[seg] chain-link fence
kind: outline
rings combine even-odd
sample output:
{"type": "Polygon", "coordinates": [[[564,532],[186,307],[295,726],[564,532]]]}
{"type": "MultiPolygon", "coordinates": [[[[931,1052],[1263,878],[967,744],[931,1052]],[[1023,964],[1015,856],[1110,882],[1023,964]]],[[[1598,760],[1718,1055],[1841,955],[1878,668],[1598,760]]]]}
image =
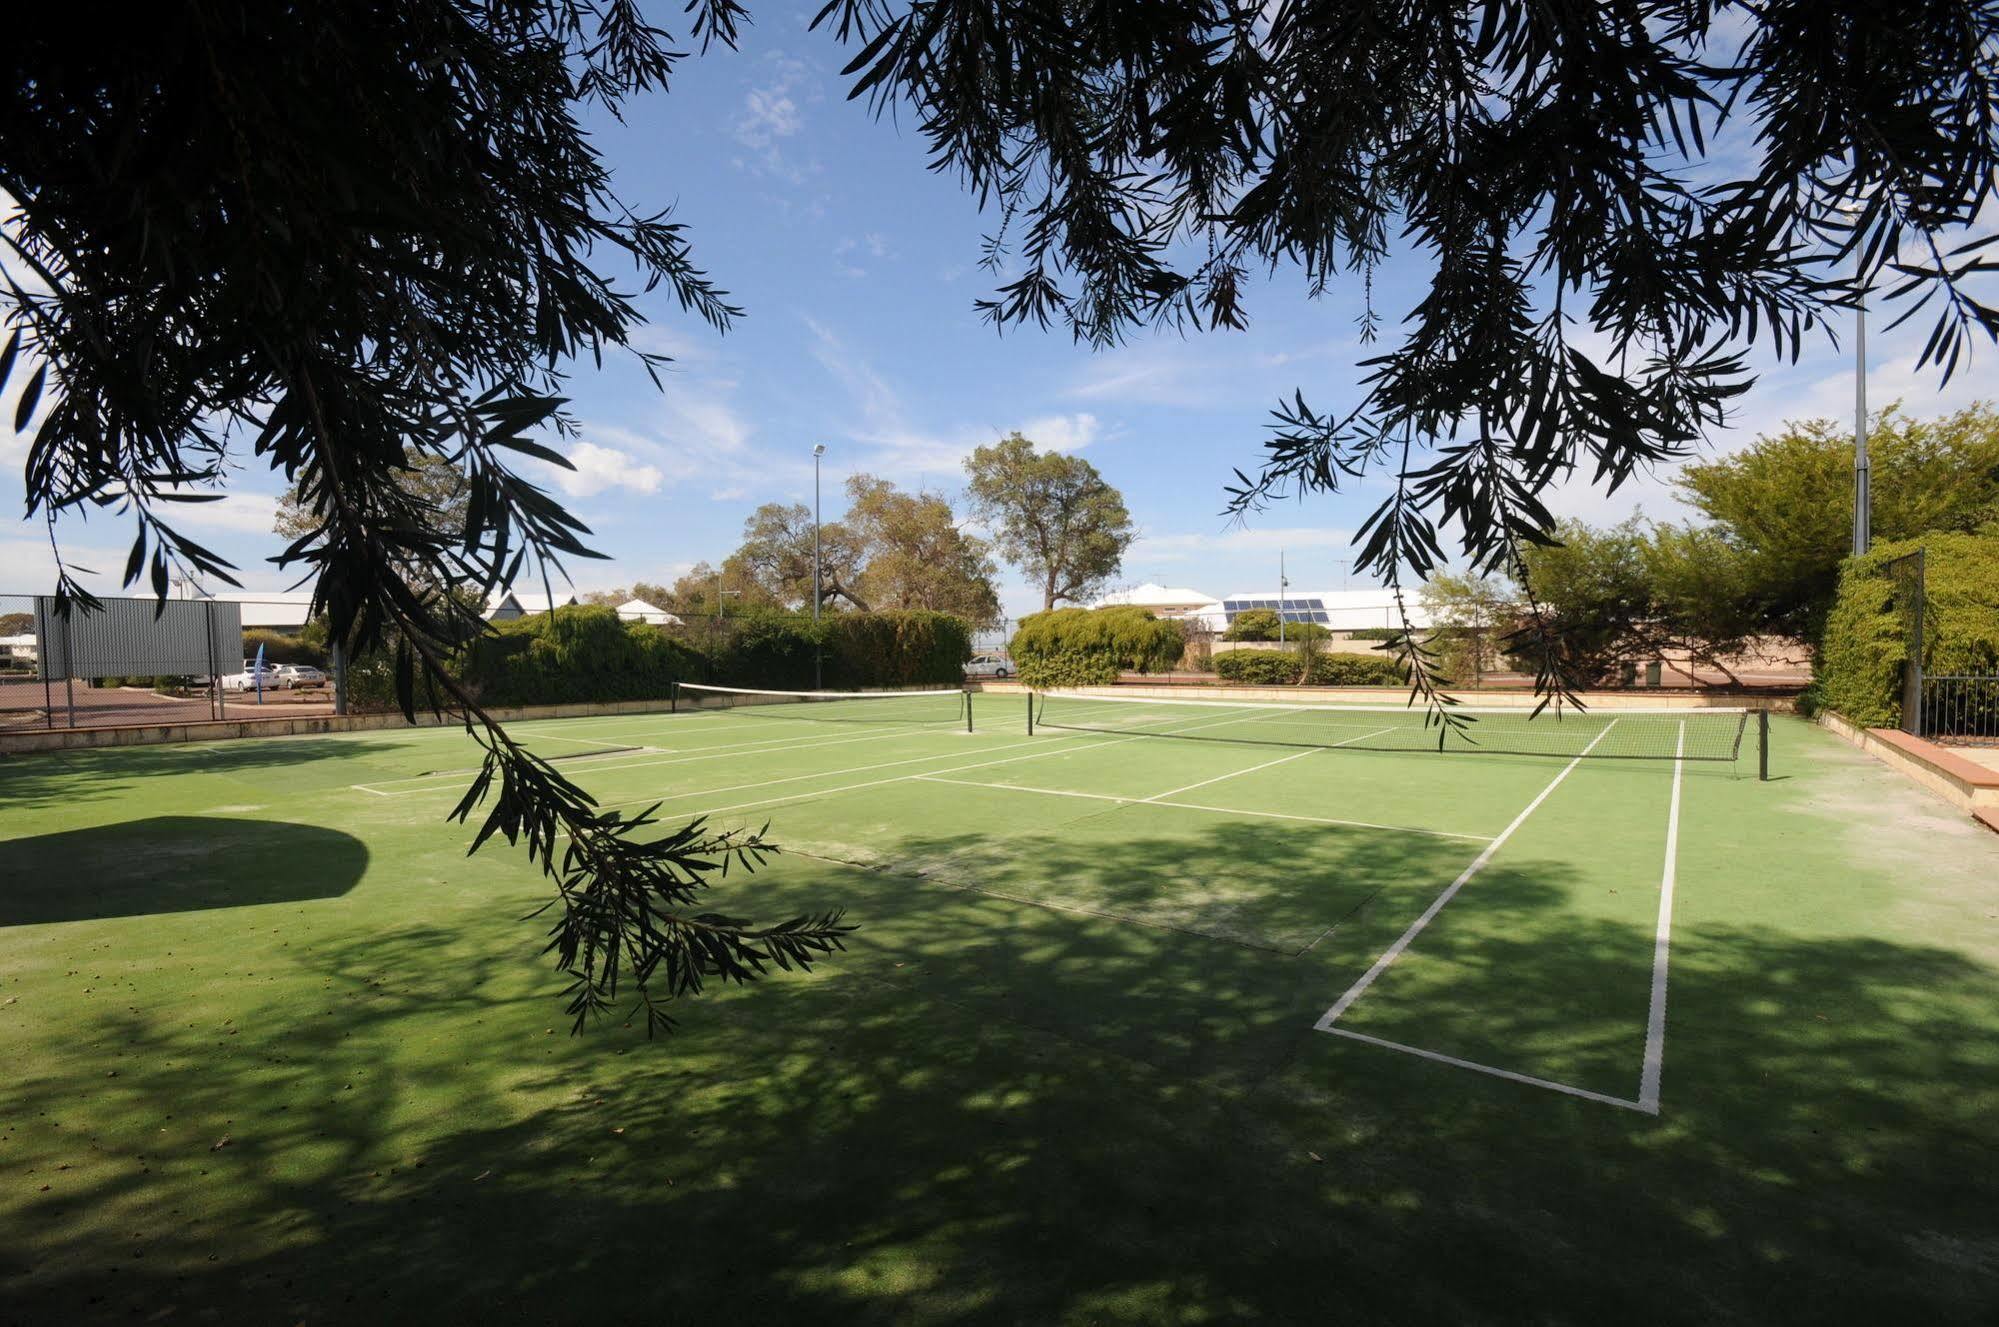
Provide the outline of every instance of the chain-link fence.
{"type": "Polygon", "coordinates": [[[204,599],[103,598],[97,609],[77,605],[65,616],[48,596],[0,595],[0,733],[12,730],[178,724],[216,720],[329,713],[335,710],[330,664],[307,630],[307,604],[299,597],[204,599]],[[256,668],[259,645],[263,647],[263,668],[256,668]]]}

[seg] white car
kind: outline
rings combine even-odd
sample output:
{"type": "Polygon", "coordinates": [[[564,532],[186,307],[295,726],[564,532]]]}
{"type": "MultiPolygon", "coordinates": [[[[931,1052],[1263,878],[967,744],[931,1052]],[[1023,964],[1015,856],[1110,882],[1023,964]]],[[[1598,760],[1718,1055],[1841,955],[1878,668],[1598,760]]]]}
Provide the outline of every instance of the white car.
{"type": "MultiPolygon", "coordinates": [[[[220,686],[225,691],[255,691],[259,689],[258,676],[255,668],[251,667],[235,674],[220,677],[220,686]]],[[[278,673],[275,668],[268,665],[263,670],[261,687],[266,691],[292,688],[293,683],[278,673]]]]}
{"type": "Polygon", "coordinates": [[[328,679],[324,671],[309,665],[282,664],[276,667],[275,672],[286,680],[291,687],[313,687],[326,685],[328,679]]]}
{"type": "Polygon", "coordinates": [[[1010,661],[1000,655],[976,655],[964,665],[964,674],[969,677],[989,677],[1000,680],[1008,678],[1013,672],[1010,661]]]}

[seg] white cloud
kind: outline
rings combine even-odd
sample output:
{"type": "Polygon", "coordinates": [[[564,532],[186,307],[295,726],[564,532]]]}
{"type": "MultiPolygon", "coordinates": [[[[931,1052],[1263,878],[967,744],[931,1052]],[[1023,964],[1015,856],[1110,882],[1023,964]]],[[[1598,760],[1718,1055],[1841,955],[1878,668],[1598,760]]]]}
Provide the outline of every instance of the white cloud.
{"type": "Polygon", "coordinates": [[[569,448],[566,454],[574,469],[566,470],[551,468],[552,481],[566,494],[573,497],[590,497],[614,487],[640,493],[651,493],[659,490],[663,477],[658,467],[638,463],[625,451],[588,442],[579,442],[569,448]]]}
{"type": "Polygon", "coordinates": [[[749,151],[747,156],[735,158],[734,164],[750,173],[774,175],[797,185],[819,169],[817,161],[796,162],[787,155],[784,144],[798,135],[804,127],[803,105],[819,101],[819,91],[810,81],[805,63],[774,51],[766,57],[767,80],[746,93],[741,114],[732,127],[733,138],[749,151]]]}
{"type": "Polygon", "coordinates": [[[1094,414],[1080,412],[1075,414],[1044,416],[1028,420],[1017,430],[1043,450],[1072,453],[1082,450],[1099,438],[1099,421],[1094,414]]]}
{"type": "Polygon", "coordinates": [[[215,501],[195,503],[161,503],[155,508],[169,526],[212,529],[275,537],[273,527],[278,498],[269,495],[231,491],[215,501]]]}

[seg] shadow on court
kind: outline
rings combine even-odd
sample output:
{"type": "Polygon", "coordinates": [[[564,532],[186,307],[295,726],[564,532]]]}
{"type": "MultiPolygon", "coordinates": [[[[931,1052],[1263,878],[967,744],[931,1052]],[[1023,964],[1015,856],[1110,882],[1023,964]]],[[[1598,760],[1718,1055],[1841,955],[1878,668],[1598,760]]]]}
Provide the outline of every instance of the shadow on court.
{"type": "MultiPolygon", "coordinates": [[[[0,757],[0,804],[32,809],[122,798],[158,779],[201,774],[264,774],[289,778],[322,762],[337,768],[342,761],[401,752],[394,742],[348,738],[254,738],[153,746],[95,748],[0,757]]],[[[341,769],[338,781],[347,783],[351,772],[341,769]]]]}
{"type": "Polygon", "coordinates": [[[337,830],[284,822],[213,817],[163,816],[0,842],[6,870],[0,877],[0,927],[144,916],[333,898],[351,891],[365,870],[370,855],[362,841],[337,830]]]}
{"type": "MultiPolygon", "coordinates": [[[[235,1013],[239,1038],[181,1009],[108,1012],[66,1032],[65,1043],[121,1047],[116,1079],[94,1062],[36,1060],[12,1084],[13,1163],[52,1187],[8,1199],[25,1239],[8,1242],[0,1277],[16,1312],[40,1322],[121,1319],[134,1310],[325,1322],[639,1319],[725,1298],[735,1322],[1152,1323],[1171,1321],[1551,1322],[1977,1321],[1999,1286],[1989,1253],[1994,974],[1938,949],[1704,927],[1672,1068],[1670,1117],[1652,1120],[1294,1033],[1280,1073],[1201,1083],[1005,1011],[1007,991],[969,1000],[1004,966],[1012,988],[1090,1009],[1114,986],[1144,986],[1151,1026],[1169,1030],[1200,1019],[1304,1020],[1290,961],[1194,939],[927,890],[907,878],[820,871],[799,896],[839,894],[874,922],[857,950],[820,979],[787,978],[701,1003],[669,1042],[608,1024],[577,1040],[544,1033],[555,1000],[510,933],[424,925],[324,939],[308,951],[294,991],[211,988],[202,1014],[235,1013]]],[[[1565,946],[1595,964],[1645,961],[1643,928],[1571,925],[1565,946]]],[[[1496,956],[1548,993],[1575,975],[1527,934],[1496,956]]]]}

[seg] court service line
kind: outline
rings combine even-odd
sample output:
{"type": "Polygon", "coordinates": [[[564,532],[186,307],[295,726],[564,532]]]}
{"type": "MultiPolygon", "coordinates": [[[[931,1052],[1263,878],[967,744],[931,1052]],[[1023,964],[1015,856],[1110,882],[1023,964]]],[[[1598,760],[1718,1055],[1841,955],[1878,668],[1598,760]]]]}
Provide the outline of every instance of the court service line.
{"type": "MultiPolygon", "coordinates": [[[[1147,802],[1161,802],[1179,794],[1302,758],[1320,748],[1310,748],[1305,751],[1282,757],[1245,769],[1227,773],[1152,796],[1141,800],[1147,802]]],[[[1392,726],[1333,743],[1329,747],[1338,747],[1393,731],[1392,726]]]]}
{"type": "MultiPolygon", "coordinates": [[[[924,776],[920,773],[894,776],[826,789],[817,789],[795,794],[685,812],[677,811],[671,814],[704,817],[722,812],[830,795],[900,782],[916,781],[924,776]]],[[[1137,734],[1084,743],[1080,745],[1060,744],[1022,756],[973,763],[924,773],[943,775],[1076,751],[1098,749],[1138,740],[1150,734],[1137,734]]],[[[653,803],[670,799],[656,796],[638,798],[599,805],[598,810],[653,803]]],[[[1031,738],[1025,742],[1014,743],[990,749],[1004,751],[1027,745],[1044,745],[1039,738],[1031,738]]],[[[834,777],[860,769],[824,771],[811,777],[834,777]]],[[[692,793],[672,795],[671,801],[723,790],[700,790],[692,793]]],[[[916,759],[943,759],[947,755],[916,759]]]]}
{"type": "Polygon", "coordinates": [[[1484,843],[1490,841],[1489,836],[1467,834],[1423,828],[1346,819],[1319,817],[1180,802],[1167,802],[1152,798],[1131,798],[1070,790],[1052,789],[1016,784],[994,783],[946,778],[938,774],[918,774],[915,780],[966,787],[1111,802],[1126,805],[1151,805],[1265,819],[1275,819],[1331,826],[1362,828],[1484,843]]]}
{"type": "Polygon", "coordinates": [[[1650,1105],[1459,1058],[1433,1051],[1337,1027],[1321,1027],[1317,1030],[1439,1063],[1620,1108],[1654,1115],[1658,1113],[1656,1102],[1650,1105]]]}
{"type": "Polygon", "coordinates": [[[1328,1031],[1397,959],[1464,886],[1490,862],[1500,848],[1530,817],[1619,721],[1613,718],[1541,791],[1478,855],[1375,962],[1334,1004],[1315,1024],[1316,1031],[1328,1031]]]}
{"type": "Polygon", "coordinates": [[[1665,1034],[1669,956],[1674,899],[1686,727],[1683,721],[1679,727],[1667,829],[1667,838],[1655,941],[1651,990],[1639,1101],[1641,1107],[1656,1115],[1659,1110],[1665,1034]]]}

